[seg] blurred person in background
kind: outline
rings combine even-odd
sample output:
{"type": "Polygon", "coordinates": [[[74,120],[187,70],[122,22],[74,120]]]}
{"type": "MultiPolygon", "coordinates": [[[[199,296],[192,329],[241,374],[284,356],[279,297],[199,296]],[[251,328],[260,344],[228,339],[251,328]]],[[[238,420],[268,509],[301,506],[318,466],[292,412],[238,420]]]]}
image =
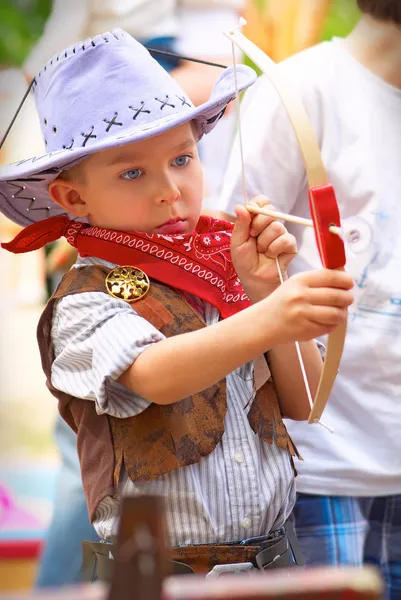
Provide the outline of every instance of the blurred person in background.
{"type": "MultiPolygon", "coordinates": [[[[401,239],[398,228],[401,222],[401,181],[399,172],[401,161],[401,2],[397,0],[357,0],[363,17],[348,37],[325,42],[292,57],[281,64],[279,69],[300,94],[317,136],[330,182],[334,185],[342,218],[347,254],[347,268],[356,282],[354,306],[350,309],[348,329],[341,365],[326,412],[326,421],[335,431],[334,436],[323,428],[311,427],[305,423],[288,423],[289,431],[304,459],[297,467],[299,474],[297,481],[298,498],[294,513],[296,530],[308,565],[373,563],[379,567],[386,583],[386,600],[401,599],[401,404],[400,400],[401,378],[401,286],[400,281],[401,239]]],[[[278,211],[309,218],[308,187],[302,157],[287,115],[271,84],[263,76],[246,95],[242,113],[243,147],[248,198],[265,193],[278,211]]],[[[240,153],[238,145],[233,151],[220,204],[220,210],[233,214],[235,205],[243,202],[240,153]]],[[[296,271],[320,266],[313,232],[299,226],[288,227],[298,241],[299,254],[294,261],[296,271]]]]}
{"type": "MultiPolygon", "coordinates": [[[[174,52],[222,64],[229,64],[233,61],[231,45],[222,32],[236,25],[243,0],[68,0],[55,0],[42,37],[32,51],[24,65],[26,79],[30,81],[50,57],[62,49],[79,41],[114,28],[122,27],[147,47],[174,52]]],[[[54,514],[47,536],[37,578],[37,587],[59,586],[79,582],[82,559],[81,541],[98,539],[88,519],[86,504],[82,488],[76,445],[76,436],[59,416],[56,423],[56,439],[61,457],[61,467],[58,479],[54,514]]],[[[233,132],[234,116],[229,114],[224,123],[220,123],[218,136],[210,134],[209,139],[201,143],[200,151],[206,174],[206,194],[209,198],[208,206],[212,206],[218,194],[229,152],[233,132]]],[[[155,54],[156,59],[170,72],[196,105],[203,103],[209,96],[218,73],[219,68],[155,54]]]]}

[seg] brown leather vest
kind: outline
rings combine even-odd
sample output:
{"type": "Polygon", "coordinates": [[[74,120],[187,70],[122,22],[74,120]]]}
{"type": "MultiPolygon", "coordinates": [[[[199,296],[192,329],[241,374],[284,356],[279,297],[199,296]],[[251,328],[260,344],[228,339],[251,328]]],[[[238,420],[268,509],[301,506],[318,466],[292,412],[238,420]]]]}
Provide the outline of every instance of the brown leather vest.
{"type": "MultiPolygon", "coordinates": [[[[92,291],[106,292],[105,279],[109,271],[106,267],[97,265],[72,269],[66,274],[47,305],[38,325],[38,341],[48,388],[58,400],[60,414],[77,434],[77,445],[81,468],[82,479],[90,516],[92,521],[98,503],[106,496],[116,494],[121,468],[123,464],[133,482],[152,480],[177,468],[193,464],[212,452],[220,441],[224,431],[224,420],[227,408],[225,379],[207,389],[181,401],[165,406],[152,404],[137,416],[121,419],[96,413],[94,402],[74,397],[55,389],[51,383],[51,368],[54,358],[51,331],[54,303],[64,296],[92,291]]],[[[149,293],[133,305],[133,310],[147,320],[167,337],[197,330],[205,326],[204,321],[176,290],[152,280],[149,293]]],[[[262,356],[255,364],[255,383],[256,395],[248,414],[248,420],[253,430],[266,442],[290,451],[293,456],[295,451],[282,420],[272,379],[266,380],[266,361],[262,356]]]]}

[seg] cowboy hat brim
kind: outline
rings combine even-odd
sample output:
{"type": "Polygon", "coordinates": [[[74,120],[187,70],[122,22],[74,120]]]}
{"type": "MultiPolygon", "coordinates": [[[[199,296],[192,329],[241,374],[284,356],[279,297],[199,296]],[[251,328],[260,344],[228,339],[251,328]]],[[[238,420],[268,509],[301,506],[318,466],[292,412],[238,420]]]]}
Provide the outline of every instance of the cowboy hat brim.
{"type": "Polygon", "coordinates": [[[257,77],[254,71],[244,65],[237,65],[235,75],[233,67],[228,67],[222,74],[216,83],[210,98],[207,102],[197,107],[190,106],[178,114],[170,115],[142,125],[134,124],[126,129],[98,142],[94,142],[89,146],[58,150],[0,167],[0,210],[7,217],[23,227],[49,217],[65,214],[64,210],[52,201],[48,193],[48,186],[60,173],[76,164],[91,154],[158,135],[187,122],[194,121],[197,128],[199,139],[213,129],[223,114],[227,104],[235,98],[237,90],[241,91],[253,84],[257,77]]]}

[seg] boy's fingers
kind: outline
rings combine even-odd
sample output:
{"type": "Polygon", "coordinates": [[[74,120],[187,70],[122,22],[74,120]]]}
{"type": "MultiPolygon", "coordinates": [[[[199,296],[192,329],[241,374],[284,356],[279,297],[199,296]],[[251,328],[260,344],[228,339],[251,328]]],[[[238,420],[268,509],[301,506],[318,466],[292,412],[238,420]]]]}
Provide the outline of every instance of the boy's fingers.
{"type": "Polygon", "coordinates": [[[257,238],[257,246],[258,252],[262,253],[271,258],[275,258],[284,253],[291,254],[297,254],[297,246],[295,237],[288,233],[286,229],[278,222],[274,223],[257,238]]]}
{"type": "Polygon", "coordinates": [[[324,326],[336,326],[341,324],[347,321],[347,313],[346,309],[337,307],[321,306],[315,306],[311,315],[311,321],[324,326]]]}
{"type": "Polygon", "coordinates": [[[302,280],[302,282],[310,287],[315,287],[328,288],[333,287],[348,290],[352,289],[354,285],[352,278],[347,272],[341,270],[323,269],[305,272],[294,276],[302,280]]]}
{"type": "Polygon", "coordinates": [[[250,233],[250,226],[252,221],[252,217],[248,211],[241,205],[237,205],[235,210],[237,217],[233,230],[231,238],[231,243],[232,247],[238,247],[244,243],[248,241],[250,233]]]}
{"type": "Polygon", "coordinates": [[[311,304],[317,306],[326,306],[331,307],[346,308],[352,304],[354,300],[353,294],[349,291],[337,288],[314,288],[310,290],[308,297],[311,304]]]}
{"type": "Polygon", "coordinates": [[[261,207],[266,206],[270,204],[270,201],[268,197],[263,195],[259,195],[254,197],[249,201],[249,204],[253,204],[257,205],[261,207]]]}
{"type": "Polygon", "coordinates": [[[275,222],[275,220],[268,216],[264,215],[254,215],[253,217],[252,224],[250,232],[250,235],[255,238],[260,236],[263,232],[275,222]]]}
{"type": "MultiPolygon", "coordinates": [[[[267,251],[272,242],[281,236],[287,233],[287,231],[283,225],[277,221],[272,221],[268,224],[267,224],[257,237],[257,247],[259,252],[263,253],[267,251]]],[[[254,230],[254,221],[251,229],[254,230]]],[[[267,219],[270,217],[266,217],[267,219]]]]}
{"type": "MultiPolygon", "coordinates": [[[[253,215],[252,225],[250,233],[251,237],[256,237],[264,231],[271,223],[275,221],[272,217],[265,215],[252,213],[253,215]]],[[[270,203],[269,199],[265,196],[256,196],[248,203],[261,207],[269,206],[268,207],[273,210],[274,208],[270,203]]]]}

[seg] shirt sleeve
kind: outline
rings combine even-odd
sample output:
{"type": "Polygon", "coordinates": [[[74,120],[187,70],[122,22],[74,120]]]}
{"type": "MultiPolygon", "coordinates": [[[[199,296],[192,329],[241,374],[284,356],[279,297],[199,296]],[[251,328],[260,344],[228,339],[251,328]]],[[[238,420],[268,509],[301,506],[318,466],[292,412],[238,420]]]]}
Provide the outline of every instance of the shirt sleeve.
{"type": "Polygon", "coordinates": [[[52,338],[55,355],[51,376],[53,387],[76,397],[95,401],[98,414],[106,413],[115,417],[124,418],[137,415],[150,405],[149,401],[137,395],[116,381],[119,377],[147,347],[164,339],[163,335],[147,321],[138,315],[129,304],[100,292],[90,292],[63,297],[55,306],[52,329],[52,338]]]}

